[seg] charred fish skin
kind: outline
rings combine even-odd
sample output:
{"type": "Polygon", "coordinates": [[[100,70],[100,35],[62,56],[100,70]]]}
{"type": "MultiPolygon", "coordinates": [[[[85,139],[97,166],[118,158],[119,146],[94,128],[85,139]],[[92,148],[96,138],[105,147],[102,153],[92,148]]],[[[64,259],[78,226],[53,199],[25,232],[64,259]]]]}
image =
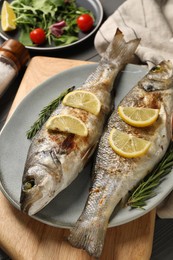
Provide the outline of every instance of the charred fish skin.
{"type": "Polygon", "coordinates": [[[139,38],[126,43],[121,32],[118,30],[112,42],[109,46],[104,56],[103,56],[96,69],[88,78],[81,88],[92,92],[98,97],[102,105],[99,114],[96,116],[88,112],[81,109],[69,107],[62,104],[55,110],[51,116],[62,114],[66,114],[77,117],[85,123],[88,129],[88,133],[87,137],[83,137],[67,133],[49,131],[48,132],[44,124],[42,128],[33,139],[28,152],[23,175],[20,202],[22,211],[30,215],[37,213],[39,211],[45,206],[60,192],[64,189],[74,180],[84,167],[86,163],[94,151],[102,132],[105,120],[111,109],[112,99],[111,91],[112,91],[114,80],[121,69],[128,63],[135,51],[139,43],[139,38]]]}
{"type": "Polygon", "coordinates": [[[165,153],[172,137],[172,132],[173,92],[173,64],[169,61],[163,61],[156,67],[151,70],[127,95],[120,104],[122,106],[160,108],[159,118],[152,126],[143,128],[138,128],[128,125],[120,118],[116,108],[110,117],[106,128],[100,140],[98,148],[94,170],[94,177],[87,201],[84,209],[76,224],[71,230],[69,241],[73,246],[85,249],[91,255],[95,257],[100,257],[103,249],[106,232],[109,220],[114,209],[121,199],[125,197],[129,190],[135,187],[154,167],[158,163],[165,153]],[[128,159],[120,156],[115,153],[110,146],[108,140],[111,129],[115,128],[138,137],[148,140],[152,143],[146,155],[141,157],[128,159]]]}

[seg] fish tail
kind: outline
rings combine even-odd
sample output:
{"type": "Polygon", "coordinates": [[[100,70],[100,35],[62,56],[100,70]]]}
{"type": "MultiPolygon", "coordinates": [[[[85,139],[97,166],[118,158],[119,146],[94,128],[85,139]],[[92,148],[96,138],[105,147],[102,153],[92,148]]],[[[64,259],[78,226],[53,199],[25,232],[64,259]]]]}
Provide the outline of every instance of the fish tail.
{"type": "Polygon", "coordinates": [[[127,42],[125,41],[123,33],[118,29],[117,30],[113,39],[109,45],[102,59],[103,60],[105,61],[105,58],[108,62],[118,65],[116,66],[123,65],[129,63],[133,56],[137,47],[138,47],[140,41],[141,40],[137,38],[127,42]]]}
{"type": "Polygon", "coordinates": [[[91,256],[93,256],[97,258],[101,255],[103,248],[107,226],[108,225],[107,221],[101,221],[95,217],[95,218],[89,220],[84,220],[80,217],[73,228],[71,229],[70,234],[68,238],[68,240],[72,246],[86,250],[91,256]]]}

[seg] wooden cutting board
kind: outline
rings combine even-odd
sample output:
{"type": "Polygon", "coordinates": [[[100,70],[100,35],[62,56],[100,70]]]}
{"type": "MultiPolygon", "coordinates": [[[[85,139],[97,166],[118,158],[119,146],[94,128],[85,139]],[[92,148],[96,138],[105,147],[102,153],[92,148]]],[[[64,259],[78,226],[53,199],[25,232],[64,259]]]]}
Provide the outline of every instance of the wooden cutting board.
{"type": "MultiPolygon", "coordinates": [[[[13,260],[44,260],[88,260],[95,259],[88,255],[85,251],[71,247],[67,240],[69,232],[67,229],[56,228],[39,222],[33,219],[14,208],[8,201],[0,191],[0,246],[13,260]]],[[[138,259],[149,260],[151,255],[155,220],[155,210],[152,210],[151,212],[129,223],[116,227],[108,229],[103,253],[100,260],[140,260],[138,259]]],[[[82,61],[42,57],[37,56],[37,57],[32,58],[20,85],[19,89],[9,114],[9,117],[26,94],[49,77],[54,75],[63,70],[86,63],[87,62],[82,61]]]]}

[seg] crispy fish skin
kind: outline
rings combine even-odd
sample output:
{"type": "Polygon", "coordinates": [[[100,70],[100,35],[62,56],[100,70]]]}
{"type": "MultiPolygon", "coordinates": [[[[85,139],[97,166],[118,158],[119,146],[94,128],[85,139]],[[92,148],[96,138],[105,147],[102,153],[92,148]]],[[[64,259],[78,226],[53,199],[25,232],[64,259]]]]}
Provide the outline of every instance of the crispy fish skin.
{"type": "Polygon", "coordinates": [[[94,177],[91,189],[84,209],[76,224],[71,230],[69,241],[73,246],[85,249],[91,256],[100,257],[104,245],[104,241],[109,219],[116,205],[126,196],[128,192],[137,185],[139,181],[143,179],[154,167],[158,163],[165,153],[172,137],[172,132],[173,92],[173,66],[171,62],[167,61],[163,61],[160,65],[152,69],[127,95],[120,104],[122,106],[137,107],[160,108],[159,119],[151,127],[138,128],[128,125],[119,117],[117,109],[114,110],[108,121],[108,124],[101,138],[98,149],[94,171],[94,177]],[[151,145],[147,153],[143,156],[129,159],[120,156],[115,153],[110,146],[108,140],[111,129],[116,128],[127,133],[150,141],[151,145]]]}
{"type": "Polygon", "coordinates": [[[86,125],[88,129],[88,133],[87,137],[83,137],[68,133],[56,132],[49,132],[44,125],[38,134],[33,138],[27,157],[23,176],[20,202],[21,204],[21,210],[30,215],[35,214],[51,201],[57,194],[68,186],[77,176],[93,153],[95,149],[102,132],[104,123],[107,116],[110,113],[112,100],[111,92],[113,87],[114,80],[118,73],[132,57],[139,43],[139,38],[126,43],[121,32],[118,30],[112,42],[109,46],[104,56],[99,63],[95,71],[93,72],[82,86],[81,89],[90,91],[98,97],[102,105],[101,110],[97,116],[81,109],[69,107],[62,104],[55,110],[51,116],[62,114],[66,114],[74,116],[82,120],[86,125]]]}

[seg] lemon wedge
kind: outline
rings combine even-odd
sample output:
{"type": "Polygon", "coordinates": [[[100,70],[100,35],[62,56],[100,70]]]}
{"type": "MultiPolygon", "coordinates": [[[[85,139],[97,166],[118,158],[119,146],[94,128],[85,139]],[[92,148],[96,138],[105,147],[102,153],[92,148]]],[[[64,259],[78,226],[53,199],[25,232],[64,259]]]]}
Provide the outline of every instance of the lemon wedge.
{"type": "Polygon", "coordinates": [[[131,135],[118,130],[114,128],[111,132],[109,137],[109,141],[110,145],[112,148],[117,154],[126,158],[135,158],[144,155],[148,150],[151,144],[151,142],[145,140],[131,135]]]}
{"type": "Polygon", "coordinates": [[[159,109],[146,108],[138,107],[127,107],[119,106],[118,111],[118,112],[120,116],[127,124],[137,127],[146,127],[151,125],[157,120],[159,113],[159,109]]]}
{"type": "Polygon", "coordinates": [[[64,132],[71,133],[82,136],[87,136],[88,134],[88,130],[85,124],[79,119],[73,116],[69,115],[59,115],[51,117],[50,117],[46,124],[46,128],[49,130],[58,130],[64,132]]]}
{"type": "Polygon", "coordinates": [[[99,99],[98,99],[96,95],[88,91],[81,90],[78,90],[71,92],[66,95],[63,100],[63,104],[69,106],[82,109],[95,115],[99,115],[98,114],[100,111],[101,107],[101,103],[99,99]]]}
{"type": "Polygon", "coordinates": [[[3,31],[11,31],[16,29],[16,16],[10,4],[6,1],[4,1],[2,6],[1,15],[1,26],[3,31]]]}

